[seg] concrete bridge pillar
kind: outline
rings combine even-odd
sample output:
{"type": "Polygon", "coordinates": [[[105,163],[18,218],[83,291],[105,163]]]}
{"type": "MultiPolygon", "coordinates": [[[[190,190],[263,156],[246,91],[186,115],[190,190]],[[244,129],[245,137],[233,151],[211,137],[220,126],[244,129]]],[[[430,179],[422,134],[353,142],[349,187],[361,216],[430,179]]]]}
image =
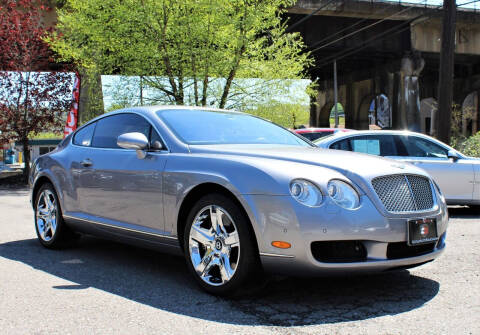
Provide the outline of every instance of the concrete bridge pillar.
{"type": "MultiPolygon", "coordinates": [[[[330,127],[330,115],[332,108],[334,105],[334,101],[333,82],[331,81],[326,80],[319,82],[319,86],[317,91],[317,95],[311,100],[310,113],[310,126],[315,127],[330,127]]],[[[345,85],[338,85],[338,102],[344,105],[345,97],[345,85]]]]}
{"type": "Polygon", "coordinates": [[[355,82],[349,80],[346,86],[345,119],[345,127],[359,130],[364,129],[369,129],[369,120],[368,116],[371,99],[367,98],[372,96],[374,81],[371,79],[355,82]]]}
{"type": "Polygon", "coordinates": [[[421,57],[404,57],[401,61],[399,71],[394,72],[393,83],[393,96],[392,103],[393,129],[408,129],[414,131],[421,131],[420,120],[420,95],[419,76],[426,62],[421,57]]]}

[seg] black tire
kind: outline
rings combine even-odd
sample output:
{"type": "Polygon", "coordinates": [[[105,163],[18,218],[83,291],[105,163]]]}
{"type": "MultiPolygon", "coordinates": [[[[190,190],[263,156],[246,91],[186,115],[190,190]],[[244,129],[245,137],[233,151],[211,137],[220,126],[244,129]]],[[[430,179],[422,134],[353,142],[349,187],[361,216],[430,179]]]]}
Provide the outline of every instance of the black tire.
{"type": "Polygon", "coordinates": [[[260,264],[258,252],[255,241],[255,237],[248,218],[235,202],[227,196],[215,193],[206,195],[199,199],[191,209],[186,222],[184,233],[184,250],[187,266],[198,284],[206,291],[212,295],[235,297],[254,291],[262,284],[264,279],[260,264]],[[238,233],[239,247],[238,256],[234,274],[228,281],[217,286],[212,285],[206,282],[196,271],[192,261],[191,252],[189,243],[190,239],[190,231],[198,214],[208,206],[214,206],[226,211],[231,218],[238,233]]]}
{"type": "Polygon", "coordinates": [[[66,224],[63,219],[60,203],[56,192],[52,184],[48,183],[44,183],[37,192],[34,207],[34,222],[35,228],[39,242],[45,247],[51,249],[65,248],[72,245],[79,235],[75,234],[66,224]],[[44,200],[40,200],[42,196],[45,196],[46,192],[54,198],[56,228],[54,232],[47,233],[45,237],[41,235],[40,228],[46,223],[39,216],[39,212],[37,209],[39,205],[43,208],[44,200]]]}

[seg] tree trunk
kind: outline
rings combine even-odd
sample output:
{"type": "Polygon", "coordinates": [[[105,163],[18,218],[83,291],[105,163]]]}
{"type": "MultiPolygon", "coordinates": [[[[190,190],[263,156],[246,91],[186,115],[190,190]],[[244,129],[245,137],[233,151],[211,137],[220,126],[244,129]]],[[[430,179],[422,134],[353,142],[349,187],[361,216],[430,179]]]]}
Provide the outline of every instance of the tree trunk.
{"type": "Polygon", "coordinates": [[[84,124],[91,119],[95,117],[104,113],[103,94],[100,74],[91,74],[83,70],[80,74],[81,81],[80,92],[80,98],[78,114],[77,118],[78,120],[78,125],[84,124]]]}
{"type": "Polygon", "coordinates": [[[241,58],[246,48],[244,44],[243,44],[240,49],[237,55],[237,57],[226,81],[221,99],[219,106],[219,108],[224,108],[227,101],[228,96],[231,85],[236,74],[236,72],[239,66],[241,58]]]}
{"type": "Polygon", "coordinates": [[[30,153],[29,142],[28,137],[24,137],[21,141],[23,146],[23,150],[24,160],[25,167],[23,171],[23,175],[25,182],[28,182],[28,180],[30,172],[30,153]]]}

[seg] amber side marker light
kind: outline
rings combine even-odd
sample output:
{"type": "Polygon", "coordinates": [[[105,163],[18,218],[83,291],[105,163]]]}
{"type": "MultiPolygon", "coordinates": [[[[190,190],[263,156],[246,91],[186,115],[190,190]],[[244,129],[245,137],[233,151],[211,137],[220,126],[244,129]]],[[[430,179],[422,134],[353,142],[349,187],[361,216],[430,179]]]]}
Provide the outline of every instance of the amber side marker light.
{"type": "Polygon", "coordinates": [[[286,249],[287,249],[291,247],[291,244],[287,242],[283,241],[272,241],[271,245],[277,248],[286,249]]]}

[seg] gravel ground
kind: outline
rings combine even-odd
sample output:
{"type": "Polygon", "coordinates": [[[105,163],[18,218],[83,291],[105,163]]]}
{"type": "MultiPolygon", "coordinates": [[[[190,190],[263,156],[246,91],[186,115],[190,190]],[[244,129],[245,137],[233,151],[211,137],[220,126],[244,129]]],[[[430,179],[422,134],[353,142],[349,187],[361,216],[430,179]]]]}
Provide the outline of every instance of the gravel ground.
{"type": "Polygon", "coordinates": [[[412,270],[373,276],[318,279],[273,278],[261,293],[238,300],[221,299],[203,293],[190,278],[182,258],[172,256],[92,238],[82,238],[78,246],[64,251],[52,251],[42,248],[36,240],[27,190],[0,190],[0,330],[2,334],[189,334],[383,334],[480,334],[480,214],[465,208],[451,208],[446,252],[438,260],[412,270]]]}

